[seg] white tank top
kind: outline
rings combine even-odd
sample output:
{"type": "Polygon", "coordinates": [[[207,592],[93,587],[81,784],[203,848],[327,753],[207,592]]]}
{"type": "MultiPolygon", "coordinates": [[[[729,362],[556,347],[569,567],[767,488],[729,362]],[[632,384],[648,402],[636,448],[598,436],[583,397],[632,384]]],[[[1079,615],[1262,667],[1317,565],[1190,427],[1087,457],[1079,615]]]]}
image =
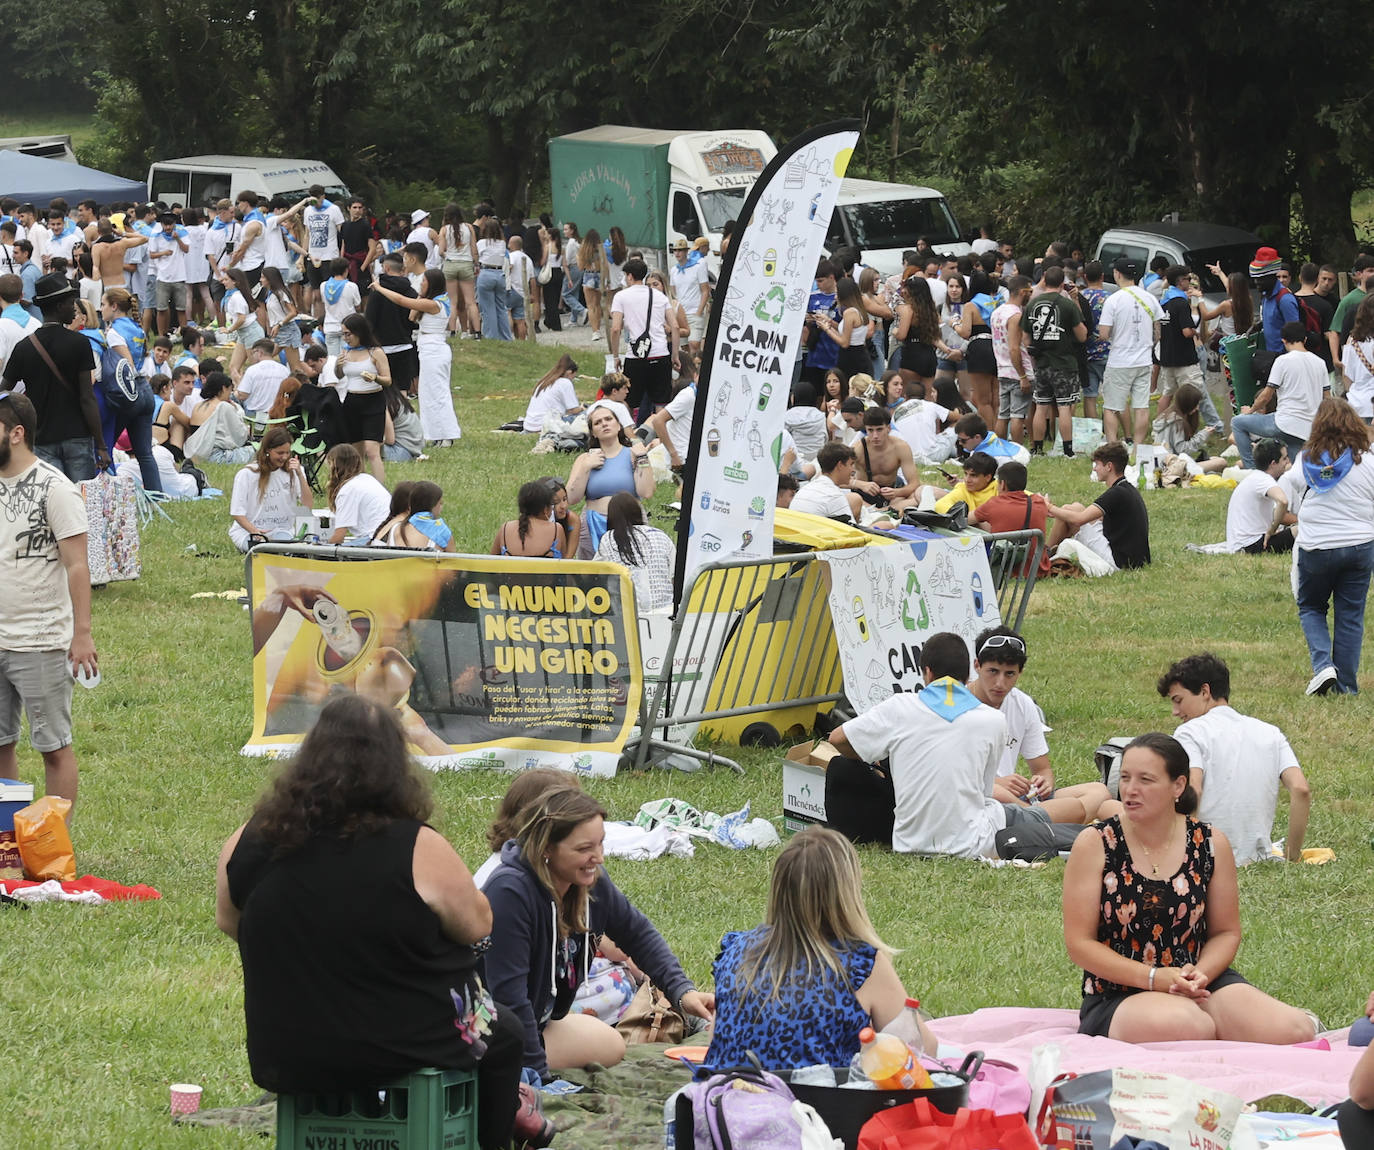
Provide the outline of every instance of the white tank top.
{"type": "Polygon", "coordinates": [[[365,394],[381,391],[381,384],[375,381],[366,380],[362,378],[364,372],[370,372],[376,370],[370,357],[360,360],[339,360],[346,392],[350,394],[365,394]]]}

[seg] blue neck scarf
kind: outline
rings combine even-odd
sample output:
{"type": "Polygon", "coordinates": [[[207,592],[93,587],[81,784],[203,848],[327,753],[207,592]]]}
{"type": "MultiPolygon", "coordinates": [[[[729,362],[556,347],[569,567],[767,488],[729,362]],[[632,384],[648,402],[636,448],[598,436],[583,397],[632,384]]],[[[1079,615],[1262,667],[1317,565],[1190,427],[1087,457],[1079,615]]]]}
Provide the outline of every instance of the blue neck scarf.
{"type": "Polygon", "coordinates": [[[445,548],[452,539],[451,529],[440,519],[436,519],[431,512],[420,512],[410,516],[409,523],[431,540],[440,548],[445,548]]]}
{"type": "Polygon", "coordinates": [[[345,279],[335,279],[331,278],[322,285],[321,291],[326,302],[331,305],[337,304],[349,280],[345,279]]]}
{"type": "Polygon", "coordinates": [[[970,300],[978,309],[985,323],[990,323],[991,315],[998,305],[998,299],[981,292],[970,300]]]}
{"type": "Polygon", "coordinates": [[[1183,290],[1175,286],[1171,286],[1162,294],[1161,303],[1166,303],[1179,298],[1187,299],[1187,293],[1183,290]]]}
{"type": "Polygon", "coordinates": [[[936,715],[947,722],[954,722],[959,716],[982,705],[967,687],[952,677],[946,676],[933,681],[917,693],[917,699],[936,715]]]}
{"type": "Polygon", "coordinates": [[[1332,461],[1328,452],[1323,452],[1320,460],[1310,459],[1305,451],[1303,454],[1303,473],[1305,481],[1312,490],[1322,493],[1331,491],[1343,481],[1354,465],[1353,454],[1347,447],[1336,460],[1332,461]]]}

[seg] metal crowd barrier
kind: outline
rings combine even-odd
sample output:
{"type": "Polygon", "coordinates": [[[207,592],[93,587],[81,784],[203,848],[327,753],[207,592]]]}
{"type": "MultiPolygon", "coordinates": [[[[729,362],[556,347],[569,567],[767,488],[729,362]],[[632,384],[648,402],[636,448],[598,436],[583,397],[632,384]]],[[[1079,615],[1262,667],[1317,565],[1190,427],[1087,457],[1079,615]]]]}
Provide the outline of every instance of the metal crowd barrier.
{"type": "MultiPolygon", "coordinates": [[[[828,603],[828,583],[813,551],[755,560],[731,560],[704,565],[697,573],[675,619],[661,618],[661,626],[672,628],[661,652],[642,642],[647,658],[645,686],[641,702],[640,735],[627,746],[626,757],[640,770],[652,759],[679,754],[741,770],[730,758],[659,738],[655,733],[678,725],[709,724],[708,734],[729,735],[746,744],[754,734],[770,738],[798,724],[810,730],[817,706],[844,698],[843,676],[828,603]]],[[[1037,529],[987,535],[990,565],[1002,623],[1020,630],[1045,547],[1044,533],[1037,529]]]]}

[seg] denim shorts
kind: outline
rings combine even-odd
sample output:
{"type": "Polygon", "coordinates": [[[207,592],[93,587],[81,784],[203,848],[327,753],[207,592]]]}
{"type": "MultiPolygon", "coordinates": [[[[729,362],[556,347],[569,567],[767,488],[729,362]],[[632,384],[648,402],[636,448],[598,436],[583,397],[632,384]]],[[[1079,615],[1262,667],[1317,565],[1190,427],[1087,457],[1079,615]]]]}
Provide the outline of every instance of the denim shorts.
{"type": "Polygon", "coordinates": [[[522,320],[526,319],[525,306],[525,301],[523,293],[515,289],[507,289],[507,306],[512,320],[522,320]]]}
{"type": "Polygon", "coordinates": [[[21,710],[28,714],[31,746],[40,753],[54,752],[72,743],[70,708],[73,682],[66,650],[49,651],[0,651],[0,741],[7,745],[17,741],[20,731],[21,710]]]}
{"type": "Polygon", "coordinates": [[[999,378],[999,407],[997,415],[998,419],[1024,418],[1030,413],[1032,397],[1030,393],[1022,392],[1019,378],[999,378]]]}
{"type": "Polygon", "coordinates": [[[582,288],[599,291],[601,288],[601,279],[599,271],[585,271],[582,275],[582,288]]]}

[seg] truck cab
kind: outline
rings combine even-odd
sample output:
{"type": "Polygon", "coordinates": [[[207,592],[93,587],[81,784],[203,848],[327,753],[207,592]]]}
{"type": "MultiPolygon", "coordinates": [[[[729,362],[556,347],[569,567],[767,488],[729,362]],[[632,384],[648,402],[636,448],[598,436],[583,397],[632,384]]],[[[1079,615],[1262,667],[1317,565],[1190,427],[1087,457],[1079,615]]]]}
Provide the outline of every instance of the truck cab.
{"type": "Polygon", "coordinates": [[[860,179],[846,178],[842,183],[825,241],[826,253],[832,253],[840,246],[851,245],[861,249],[864,265],[873,267],[884,277],[900,272],[903,251],[915,249],[920,238],[925,237],[934,251],[948,255],[964,255],[972,249],[962,241],[956,220],[943,195],[933,188],[860,179]]]}

